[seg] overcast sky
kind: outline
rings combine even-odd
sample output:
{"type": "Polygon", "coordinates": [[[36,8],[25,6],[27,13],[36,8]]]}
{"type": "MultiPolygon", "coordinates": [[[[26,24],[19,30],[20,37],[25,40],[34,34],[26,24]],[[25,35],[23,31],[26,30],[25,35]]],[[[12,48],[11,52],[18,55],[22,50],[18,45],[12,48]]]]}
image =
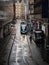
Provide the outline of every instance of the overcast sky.
{"type": "MultiPolygon", "coordinates": [[[[8,2],[16,2],[17,0],[0,0],[0,1],[5,2],[5,1],[8,2]]],[[[26,4],[28,0],[24,0],[24,1],[26,4]]],[[[19,0],[21,2],[23,0],[19,0]]]]}

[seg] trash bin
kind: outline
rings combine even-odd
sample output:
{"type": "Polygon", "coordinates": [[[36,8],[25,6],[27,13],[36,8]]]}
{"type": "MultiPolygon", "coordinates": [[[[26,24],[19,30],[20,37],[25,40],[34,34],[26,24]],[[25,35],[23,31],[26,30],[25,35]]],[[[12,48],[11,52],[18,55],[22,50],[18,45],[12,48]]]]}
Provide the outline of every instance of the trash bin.
{"type": "Polygon", "coordinates": [[[35,33],[35,42],[37,45],[38,46],[44,47],[44,32],[41,30],[35,30],[34,35],[35,33]]]}

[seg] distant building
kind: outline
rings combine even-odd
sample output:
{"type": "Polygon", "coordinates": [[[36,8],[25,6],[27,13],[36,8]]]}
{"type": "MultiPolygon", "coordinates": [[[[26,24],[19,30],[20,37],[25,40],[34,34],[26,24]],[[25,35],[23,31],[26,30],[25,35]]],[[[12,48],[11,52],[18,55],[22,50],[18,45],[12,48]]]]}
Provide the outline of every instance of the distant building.
{"type": "Polygon", "coordinates": [[[20,18],[21,16],[21,4],[18,0],[16,4],[15,2],[16,8],[16,18],[20,18]]]}
{"type": "Polygon", "coordinates": [[[24,0],[22,0],[21,5],[21,17],[24,18],[25,18],[25,5],[24,0]]]}
{"type": "Polygon", "coordinates": [[[34,0],[29,0],[30,4],[35,2],[34,1],[34,0]]]}
{"type": "Polygon", "coordinates": [[[16,7],[16,18],[25,18],[25,4],[24,0],[20,1],[22,2],[17,1],[17,3],[15,3],[16,7]]]}
{"type": "Polygon", "coordinates": [[[34,18],[34,0],[29,0],[29,17],[30,19],[34,18]]]}

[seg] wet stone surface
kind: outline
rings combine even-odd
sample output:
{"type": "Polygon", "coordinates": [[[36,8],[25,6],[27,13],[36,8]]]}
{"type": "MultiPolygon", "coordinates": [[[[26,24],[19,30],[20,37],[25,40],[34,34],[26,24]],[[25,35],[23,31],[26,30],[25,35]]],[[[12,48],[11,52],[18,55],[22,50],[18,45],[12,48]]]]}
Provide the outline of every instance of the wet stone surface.
{"type": "Polygon", "coordinates": [[[12,50],[11,56],[9,62],[10,65],[16,65],[14,64],[19,65],[29,65],[27,64],[32,65],[36,65],[33,59],[32,58],[31,53],[28,46],[28,43],[24,43],[20,42],[21,43],[17,42],[17,44],[15,41],[15,43],[12,50]],[[15,47],[15,45],[16,45],[16,46],[15,47]],[[14,51],[14,49],[15,49],[15,50],[14,51]]]}
{"type": "Polygon", "coordinates": [[[9,62],[9,65],[36,65],[36,64],[32,58],[32,56],[28,45],[27,36],[25,35],[21,35],[20,32],[20,25],[21,21],[19,20],[15,26],[16,30],[16,35],[13,47],[12,51],[9,62]]]}
{"type": "Polygon", "coordinates": [[[11,40],[10,39],[8,43],[9,43],[9,45],[7,45],[7,47],[5,49],[4,53],[2,53],[3,54],[1,60],[2,61],[0,65],[8,65],[7,63],[7,60],[8,59],[7,57],[9,53],[10,47],[12,43],[14,43],[13,47],[10,55],[10,58],[9,58],[9,65],[47,65],[47,64],[45,64],[45,63],[43,64],[43,63],[42,64],[40,60],[43,58],[40,58],[40,55],[38,50],[36,46],[36,44],[33,43],[29,45],[28,44],[29,41],[27,40],[28,39],[28,36],[25,35],[21,35],[21,33],[20,33],[20,23],[21,23],[21,20],[17,20],[17,23],[15,24],[15,29],[14,28],[12,28],[12,33],[11,34],[12,34],[12,36],[11,36],[11,40]],[[31,47],[31,50],[30,49],[29,46],[31,47]],[[15,39],[14,39],[14,36],[15,36],[15,39]],[[14,42],[13,42],[13,39],[14,39],[14,42]],[[31,53],[31,50],[32,50],[32,53],[31,53]],[[13,35],[15,35],[13,36],[13,35]],[[5,58],[3,59],[3,58],[5,58]],[[36,61],[38,61],[36,62],[36,61]],[[14,34],[13,34],[14,33],[14,34]],[[31,45],[31,46],[30,45],[31,45]],[[40,61],[40,62],[39,61],[40,61]],[[38,63],[39,63],[39,64],[38,63]]]}

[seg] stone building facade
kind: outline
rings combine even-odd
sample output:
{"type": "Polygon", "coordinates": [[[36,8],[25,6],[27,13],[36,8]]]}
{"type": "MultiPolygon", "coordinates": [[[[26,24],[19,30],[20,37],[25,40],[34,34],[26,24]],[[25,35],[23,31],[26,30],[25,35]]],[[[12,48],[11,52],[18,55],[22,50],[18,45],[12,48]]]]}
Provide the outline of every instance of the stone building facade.
{"type": "Polygon", "coordinates": [[[0,38],[3,38],[4,36],[4,34],[8,34],[10,29],[9,28],[10,24],[9,24],[13,19],[14,14],[13,9],[13,3],[3,2],[1,3],[0,4],[0,38]]]}
{"type": "Polygon", "coordinates": [[[20,1],[22,2],[17,1],[15,4],[16,10],[16,18],[25,18],[25,12],[26,14],[25,9],[25,4],[24,0],[20,1]]]}

